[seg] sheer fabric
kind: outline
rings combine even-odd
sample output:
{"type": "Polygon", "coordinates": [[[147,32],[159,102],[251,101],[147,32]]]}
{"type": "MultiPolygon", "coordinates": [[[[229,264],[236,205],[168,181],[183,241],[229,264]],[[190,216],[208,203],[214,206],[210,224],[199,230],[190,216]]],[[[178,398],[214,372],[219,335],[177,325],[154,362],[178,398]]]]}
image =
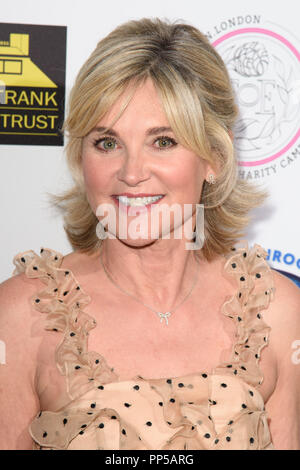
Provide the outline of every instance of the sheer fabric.
{"type": "Polygon", "coordinates": [[[54,412],[45,410],[40,411],[31,424],[29,430],[33,440],[33,449],[80,449],[163,450],[174,449],[201,450],[235,449],[244,450],[273,449],[263,398],[257,389],[263,379],[259,366],[260,351],[268,342],[270,327],[265,323],[261,312],[268,307],[274,296],[273,274],[265,258],[267,254],[257,243],[250,250],[246,241],[242,247],[234,248],[224,261],[224,271],[235,277],[237,285],[236,294],[222,304],[222,312],[233,320],[236,326],[236,339],[229,362],[219,364],[211,374],[203,370],[191,375],[148,380],[139,375],[127,381],[121,381],[102,355],[88,350],[88,335],[90,330],[96,327],[96,321],[83,310],[92,298],[83,290],[70,270],[60,268],[63,255],[51,249],[42,248],[39,255],[32,251],[20,253],[14,257],[15,270],[13,274],[24,272],[30,278],[39,278],[46,287],[32,298],[34,308],[45,315],[45,329],[57,331],[59,341],[55,355],[58,372],[65,376],[67,392],[70,399],[68,405],[54,412]]]}

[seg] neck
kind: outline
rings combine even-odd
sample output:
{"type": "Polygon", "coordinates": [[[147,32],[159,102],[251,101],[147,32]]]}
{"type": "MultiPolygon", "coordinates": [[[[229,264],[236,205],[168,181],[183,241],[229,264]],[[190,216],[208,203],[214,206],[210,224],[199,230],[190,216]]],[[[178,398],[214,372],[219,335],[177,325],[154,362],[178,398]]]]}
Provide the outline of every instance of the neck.
{"type": "Polygon", "coordinates": [[[195,250],[185,250],[185,240],[169,239],[160,239],[147,246],[139,247],[129,246],[117,239],[106,239],[103,243],[101,250],[102,261],[108,272],[118,286],[144,303],[159,311],[170,311],[187,295],[197,279],[201,276],[202,269],[207,262],[199,254],[195,256],[195,250]]]}

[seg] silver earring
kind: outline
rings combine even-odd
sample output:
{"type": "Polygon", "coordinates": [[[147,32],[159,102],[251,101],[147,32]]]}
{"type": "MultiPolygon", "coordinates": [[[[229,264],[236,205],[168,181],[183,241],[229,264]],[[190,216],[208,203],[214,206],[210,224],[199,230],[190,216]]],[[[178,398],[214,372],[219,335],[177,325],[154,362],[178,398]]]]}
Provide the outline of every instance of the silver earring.
{"type": "Polygon", "coordinates": [[[208,185],[212,185],[216,183],[216,180],[213,174],[209,174],[207,182],[210,184],[208,185]]]}
{"type": "Polygon", "coordinates": [[[107,238],[107,234],[104,227],[101,223],[102,222],[98,222],[97,226],[96,227],[96,233],[98,238],[102,240],[106,239],[107,238]]]}

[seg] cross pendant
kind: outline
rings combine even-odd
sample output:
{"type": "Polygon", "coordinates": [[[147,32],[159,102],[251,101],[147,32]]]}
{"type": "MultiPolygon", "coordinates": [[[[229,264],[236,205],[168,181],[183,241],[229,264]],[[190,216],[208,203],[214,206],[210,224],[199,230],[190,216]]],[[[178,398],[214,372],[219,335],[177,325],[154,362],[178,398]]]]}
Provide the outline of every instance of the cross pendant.
{"type": "Polygon", "coordinates": [[[172,316],[171,315],[171,312],[164,312],[166,313],[157,312],[160,318],[160,321],[162,324],[163,320],[164,318],[167,326],[168,324],[168,317],[172,316]]]}

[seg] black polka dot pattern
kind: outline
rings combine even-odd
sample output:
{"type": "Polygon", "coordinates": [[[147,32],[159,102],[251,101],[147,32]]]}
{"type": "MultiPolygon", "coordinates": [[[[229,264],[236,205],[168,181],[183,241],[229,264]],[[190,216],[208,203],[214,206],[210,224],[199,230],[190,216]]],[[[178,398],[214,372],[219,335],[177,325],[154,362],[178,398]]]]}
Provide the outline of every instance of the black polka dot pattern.
{"type": "MultiPolygon", "coordinates": [[[[231,251],[226,269],[237,281],[237,291],[229,303],[223,306],[225,315],[235,320],[237,337],[230,362],[217,366],[212,374],[205,370],[187,377],[167,377],[153,381],[142,379],[119,383],[113,368],[109,367],[99,354],[86,352],[84,341],[88,338],[90,329],[96,326],[94,319],[84,320],[83,308],[90,300],[70,271],[58,268],[63,256],[42,248],[39,256],[25,253],[16,260],[18,269],[31,273],[31,277],[39,277],[48,283],[46,288],[31,299],[37,310],[47,309],[47,304],[56,306],[56,314],[47,316],[47,328],[53,331],[60,331],[69,350],[67,354],[58,356],[59,366],[67,371],[66,379],[71,393],[75,398],[80,396],[80,408],[76,409],[71,406],[55,414],[56,420],[50,421],[48,412],[40,412],[32,424],[32,435],[40,442],[39,447],[58,448],[70,431],[76,428],[74,444],[80,435],[83,443],[98,431],[100,447],[102,436],[120,432],[120,448],[125,449],[143,448],[164,426],[171,432],[165,445],[165,449],[191,449],[199,443],[199,448],[235,449],[239,447],[253,449],[269,447],[272,443],[263,441],[256,433],[258,418],[262,426],[267,426],[259,394],[254,389],[262,379],[258,364],[261,349],[268,341],[268,327],[264,325],[262,311],[272,299],[274,291],[268,266],[264,261],[263,251],[257,246],[251,250],[237,248],[231,251]],[[77,311],[71,316],[65,332],[62,327],[68,314],[77,311]],[[249,312],[254,310],[253,304],[256,309],[250,326],[249,312]],[[218,419],[227,426],[221,431],[218,427],[218,419]],[[180,426],[184,426],[184,439],[178,432],[180,426]],[[239,432],[239,426],[243,426],[243,433],[239,432]],[[206,399],[207,409],[202,405],[206,399]],[[243,444],[240,439],[248,439],[243,444]],[[244,429],[250,430],[245,434],[244,429]]],[[[260,433],[265,437],[269,433],[260,433]]]]}

